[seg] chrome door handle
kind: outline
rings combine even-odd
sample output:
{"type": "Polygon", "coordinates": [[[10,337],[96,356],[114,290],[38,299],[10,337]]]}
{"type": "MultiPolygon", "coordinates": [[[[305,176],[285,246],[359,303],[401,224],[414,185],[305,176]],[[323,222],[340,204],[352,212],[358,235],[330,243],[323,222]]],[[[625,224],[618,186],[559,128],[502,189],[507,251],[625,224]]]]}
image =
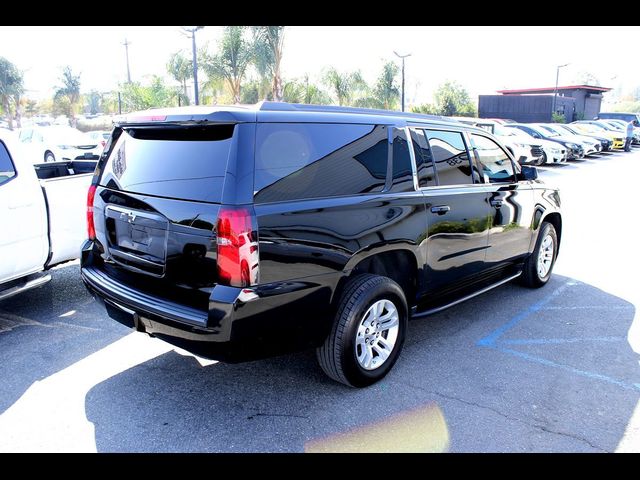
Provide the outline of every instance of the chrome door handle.
{"type": "Polygon", "coordinates": [[[451,210],[450,206],[446,205],[441,205],[439,206],[435,206],[431,207],[431,212],[440,215],[442,215],[451,210]]]}

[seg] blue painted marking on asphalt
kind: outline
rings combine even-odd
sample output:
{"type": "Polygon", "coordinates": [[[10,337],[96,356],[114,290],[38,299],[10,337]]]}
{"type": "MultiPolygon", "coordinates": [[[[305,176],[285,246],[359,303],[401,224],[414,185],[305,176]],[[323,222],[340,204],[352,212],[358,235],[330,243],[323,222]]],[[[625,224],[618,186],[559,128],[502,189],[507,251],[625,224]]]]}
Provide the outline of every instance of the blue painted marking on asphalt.
{"type": "Polygon", "coordinates": [[[556,344],[574,343],[583,342],[614,342],[627,340],[625,337],[594,337],[590,338],[569,338],[565,339],[561,338],[551,339],[523,339],[501,340],[500,344],[517,345],[533,345],[556,344]]]}
{"type": "MultiPolygon", "coordinates": [[[[559,287],[547,297],[519,312],[506,323],[478,341],[476,345],[500,351],[530,361],[547,366],[559,368],[584,377],[602,381],[627,389],[640,391],[640,383],[629,383],[598,373],[579,369],[540,357],[500,346],[498,342],[501,336],[532,314],[541,310],[552,310],[557,308],[545,306],[563,292],[566,288],[578,284],[574,281],[569,281],[559,287]]],[[[627,340],[623,337],[596,337],[591,338],[549,339],[520,339],[500,340],[500,344],[509,345],[536,345],[573,343],[589,341],[597,341],[613,342],[627,340]]]]}
{"type": "Polygon", "coordinates": [[[492,347],[503,352],[508,353],[533,362],[548,366],[556,367],[584,377],[595,379],[616,385],[626,389],[636,390],[640,390],[640,384],[630,384],[598,373],[582,370],[566,365],[557,363],[544,358],[538,357],[514,350],[497,347],[492,347]]]}
{"type": "Polygon", "coordinates": [[[476,345],[480,346],[489,347],[494,346],[498,339],[505,333],[533,313],[541,309],[545,305],[553,300],[569,286],[569,281],[558,288],[547,297],[532,305],[517,314],[505,324],[495,330],[487,336],[479,340],[476,345]]]}

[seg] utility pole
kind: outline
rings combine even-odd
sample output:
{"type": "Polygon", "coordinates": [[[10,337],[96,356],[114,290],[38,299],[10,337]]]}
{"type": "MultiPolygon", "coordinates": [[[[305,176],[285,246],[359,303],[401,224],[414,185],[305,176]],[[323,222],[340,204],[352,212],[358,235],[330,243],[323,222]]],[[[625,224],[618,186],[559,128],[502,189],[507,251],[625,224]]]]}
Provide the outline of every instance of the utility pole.
{"type": "Polygon", "coordinates": [[[195,105],[199,105],[198,81],[197,74],[198,67],[197,66],[197,57],[196,42],[195,33],[196,31],[204,28],[204,26],[196,26],[192,27],[181,27],[186,32],[191,33],[192,45],[193,70],[194,84],[194,95],[195,105]]]}
{"type": "Polygon", "coordinates": [[[131,83],[130,67],[129,62],[128,47],[131,43],[125,38],[125,40],[123,44],[121,44],[125,46],[126,57],[127,71],[127,83],[131,83]]]}
{"type": "Polygon", "coordinates": [[[556,101],[558,85],[559,75],[559,69],[566,66],[570,64],[568,63],[566,64],[557,66],[556,84],[555,84],[553,100],[552,112],[552,116],[556,111],[556,101]]]}
{"type": "Polygon", "coordinates": [[[397,56],[402,59],[402,79],[401,102],[401,107],[403,113],[405,110],[405,58],[411,56],[411,52],[405,55],[401,55],[394,51],[393,53],[397,56]]]}

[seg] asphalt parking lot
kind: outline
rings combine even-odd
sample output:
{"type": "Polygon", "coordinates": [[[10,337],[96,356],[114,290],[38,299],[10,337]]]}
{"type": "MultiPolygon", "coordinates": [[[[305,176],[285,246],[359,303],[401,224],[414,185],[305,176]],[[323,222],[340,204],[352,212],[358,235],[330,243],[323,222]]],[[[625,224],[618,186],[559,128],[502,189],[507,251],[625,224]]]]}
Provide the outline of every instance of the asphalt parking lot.
{"type": "Polygon", "coordinates": [[[640,300],[636,279],[640,267],[638,209],[640,202],[637,174],[640,169],[640,148],[628,153],[601,154],[598,158],[539,169],[543,181],[560,186],[564,212],[563,243],[553,279],[544,289],[528,290],[511,283],[426,319],[411,321],[405,349],[393,370],[383,381],[368,389],[350,389],[328,379],[317,366],[313,351],[236,365],[204,362],[111,321],[81,285],[77,263],[55,269],[50,284],[0,303],[0,451],[175,452],[289,452],[346,450],[373,451],[381,449],[420,451],[483,452],[591,452],[640,451],[640,320],[636,313],[640,300]]]}

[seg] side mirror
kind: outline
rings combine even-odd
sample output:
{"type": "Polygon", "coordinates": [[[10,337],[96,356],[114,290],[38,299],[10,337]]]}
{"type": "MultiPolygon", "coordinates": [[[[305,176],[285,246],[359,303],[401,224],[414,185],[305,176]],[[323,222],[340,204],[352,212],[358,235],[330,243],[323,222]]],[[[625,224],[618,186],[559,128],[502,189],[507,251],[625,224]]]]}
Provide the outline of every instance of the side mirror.
{"type": "Polygon", "coordinates": [[[523,166],[522,165],[520,174],[518,176],[520,181],[521,180],[525,181],[536,180],[538,177],[538,172],[536,168],[535,167],[527,166],[523,166]]]}

